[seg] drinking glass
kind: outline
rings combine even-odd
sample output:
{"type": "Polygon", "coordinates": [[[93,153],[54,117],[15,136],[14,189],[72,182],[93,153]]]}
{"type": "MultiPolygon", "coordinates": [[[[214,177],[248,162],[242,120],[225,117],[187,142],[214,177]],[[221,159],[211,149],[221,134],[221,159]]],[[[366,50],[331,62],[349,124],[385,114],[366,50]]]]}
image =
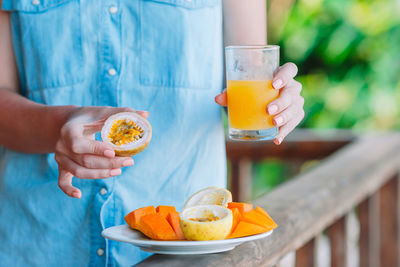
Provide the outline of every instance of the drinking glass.
{"type": "Polygon", "coordinates": [[[272,79],[279,66],[279,46],[273,45],[265,46],[229,46],[225,48],[226,64],[227,90],[229,130],[229,138],[239,140],[267,140],[274,139],[278,133],[278,128],[272,122],[273,117],[267,113],[267,107],[269,103],[279,97],[279,90],[272,88],[272,79]]]}

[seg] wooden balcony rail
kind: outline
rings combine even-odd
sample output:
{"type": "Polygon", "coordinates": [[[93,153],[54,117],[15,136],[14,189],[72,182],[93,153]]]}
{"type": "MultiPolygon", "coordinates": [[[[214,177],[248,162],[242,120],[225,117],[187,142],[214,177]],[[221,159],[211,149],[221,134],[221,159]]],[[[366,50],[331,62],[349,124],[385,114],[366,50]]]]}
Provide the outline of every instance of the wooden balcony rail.
{"type": "MultiPolygon", "coordinates": [[[[296,266],[315,266],[315,250],[314,239],[326,230],[330,240],[331,260],[331,266],[346,266],[346,255],[345,240],[347,232],[344,217],[353,210],[357,210],[360,226],[359,250],[360,266],[379,266],[383,267],[400,266],[400,175],[400,133],[388,133],[372,136],[366,136],[358,138],[324,160],[314,168],[293,178],[266,195],[252,202],[256,205],[265,208],[277,222],[279,226],[272,235],[267,238],[252,242],[246,243],[229,252],[205,255],[177,256],[154,255],[137,266],[273,266],[278,265],[283,256],[289,252],[296,251],[296,266]]],[[[249,161],[253,160],[254,153],[249,149],[245,154],[249,161]]],[[[257,157],[261,157],[262,153],[258,152],[257,157]]],[[[240,159],[240,154],[234,157],[240,159]]]]}
{"type": "Polygon", "coordinates": [[[229,161],[230,173],[229,179],[230,185],[230,189],[233,195],[233,199],[240,201],[250,201],[252,182],[252,164],[258,161],[268,158],[280,159],[295,164],[299,167],[305,162],[311,160],[320,160],[324,158],[353,141],[356,137],[352,132],[347,130],[317,131],[301,129],[288,136],[287,140],[278,146],[271,142],[240,142],[228,140],[226,145],[227,149],[227,157],[229,161]]]}

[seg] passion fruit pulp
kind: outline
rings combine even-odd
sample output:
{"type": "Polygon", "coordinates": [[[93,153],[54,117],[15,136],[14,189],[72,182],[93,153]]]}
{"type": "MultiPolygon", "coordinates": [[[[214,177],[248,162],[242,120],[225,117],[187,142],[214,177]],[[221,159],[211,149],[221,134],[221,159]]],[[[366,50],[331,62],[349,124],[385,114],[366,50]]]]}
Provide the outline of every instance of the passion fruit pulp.
{"type": "Polygon", "coordinates": [[[101,134],[102,140],[112,146],[117,156],[131,156],[139,153],[147,147],[152,137],[152,128],[149,122],[144,118],[138,114],[133,112],[121,112],[123,113],[118,113],[111,116],[107,119],[102,129],[101,134]]]}
{"type": "Polygon", "coordinates": [[[180,215],[180,224],[185,237],[188,240],[203,241],[214,240],[218,240],[225,239],[229,234],[231,230],[233,222],[233,217],[232,212],[228,209],[222,206],[218,205],[200,205],[198,206],[194,206],[183,210],[180,215]]]}

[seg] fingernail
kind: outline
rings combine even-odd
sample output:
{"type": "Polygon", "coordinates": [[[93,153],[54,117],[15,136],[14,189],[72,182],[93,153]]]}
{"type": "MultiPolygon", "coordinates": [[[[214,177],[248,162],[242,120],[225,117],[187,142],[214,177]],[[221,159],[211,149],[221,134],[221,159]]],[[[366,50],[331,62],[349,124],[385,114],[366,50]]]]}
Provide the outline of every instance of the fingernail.
{"type": "Polygon", "coordinates": [[[282,143],[283,139],[284,138],[280,137],[276,139],[275,140],[275,144],[280,145],[282,143]]]}
{"type": "Polygon", "coordinates": [[[122,171],[120,170],[122,169],[113,169],[110,171],[110,175],[113,176],[115,176],[120,175],[122,171]]]}
{"type": "Polygon", "coordinates": [[[283,122],[283,118],[281,117],[276,117],[278,118],[274,118],[274,119],[276,126],[280,126],[283,122]]]}
{"type": "Polygon", "coordinates": [[[270,105],[272,106],[268,107],[268,113],[271,115],[275,114],[277,112],[278,108],[276,105],[270,105]]]}
{"type": "Polygon", "coordinates": [[[104,156],[112,158],[115,156],[115,152],[111,150],[105,150],[104,152],[104,156]]]}
{"type": "Polygon", "coordinates": [[[132,166],[134,163],[133,159],[128,159],[124,161],[123,161],[122,165],[125,167],[130,166],[132,166]]]}
{"type": "Polygon", "coordinates": [[[282,80],[278,79],[274,81],[273,82],[273,87],[276,89],[280,89],[283,83],[282,80]]]}
{"type": "Polygon", "coordinates": [[[80,192],[76,191],[74,191],[73,193],[72,191],[72,195],[71,193],[72,197],[76,198],[80,198],[81,196],[80,192]]]}

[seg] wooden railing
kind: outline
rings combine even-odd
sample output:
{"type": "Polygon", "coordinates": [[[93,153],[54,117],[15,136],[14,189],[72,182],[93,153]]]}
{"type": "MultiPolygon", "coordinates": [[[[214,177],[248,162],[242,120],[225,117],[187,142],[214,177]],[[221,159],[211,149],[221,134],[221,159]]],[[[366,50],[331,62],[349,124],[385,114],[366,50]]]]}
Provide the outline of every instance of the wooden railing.
{"type": "Polygon", "coordinates": [[[232,168],[231,182],[237,197],[246,196],[240,187],[242,183],[242,175],[249,175],[252,161],[266,157],[287,158],[291,160],[320,159],[329,156],[312,169],[294,177],[271,192],[252,202],[266,209],[277,222],[279,226],[272,235],[267,238],[244,244],[229,252],[205,255],[177,256],[154,255],[138,265],[141,266],[279,266],[281,260],[287,253],[295,251],[296,266],[315,266],[316,238],[326,231],[330,244],[330,266],[346,266],[346,229],[345,216],[356,209],[360,226],[359,249],[359,266],[382,267],[400,266],[400,133],[389,133],[384,134],[357,137],[346,134],[335,134],[329,138],[320,136],[311,138],[309,134],[299,134],[283,146],[276,148],[266,143],[249,144],[245,143],[228,143],[227,149],[232,168]]]}

